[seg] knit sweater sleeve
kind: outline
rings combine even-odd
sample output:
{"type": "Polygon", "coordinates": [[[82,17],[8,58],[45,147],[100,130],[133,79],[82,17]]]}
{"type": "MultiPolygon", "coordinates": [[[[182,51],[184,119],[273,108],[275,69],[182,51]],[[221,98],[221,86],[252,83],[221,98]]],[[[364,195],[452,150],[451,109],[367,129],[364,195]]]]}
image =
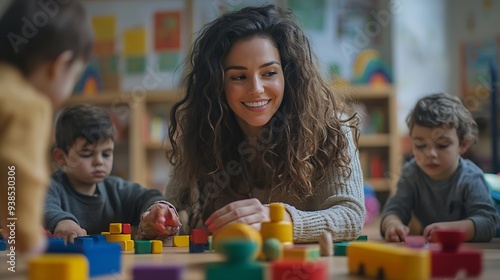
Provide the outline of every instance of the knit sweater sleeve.
{"type": "Polygon", "coordinates": [[[356,239],[360,234],[364,225],[365,213],[363,179],[357,150],[353,141],[350,129],[344,128],[348,141],[348,152],[351,160],[349,166],[351,170],[350,176],[346,176],[333,167],[329,171],[324,181],[319,186],[315,188],[314,199],[317,206],[315,211],[302,211],[291,205],[285,205],[286,209],[290,215],[293,223],[294,241],[298,243],[316,242],[321,234],[325,231],[331,232],[334,241],[344,241],[356,239]]]}

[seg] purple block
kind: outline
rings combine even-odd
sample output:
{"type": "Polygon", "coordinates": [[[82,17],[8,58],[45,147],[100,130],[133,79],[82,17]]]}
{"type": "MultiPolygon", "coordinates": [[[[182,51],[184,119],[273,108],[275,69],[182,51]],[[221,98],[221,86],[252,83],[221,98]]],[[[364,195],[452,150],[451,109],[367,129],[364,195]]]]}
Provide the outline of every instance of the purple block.
{"type": "Polygon", "coordinates": [[[161,280],[165,279],[174,280],[181,280],[182,277],[183,267],[184,266],[171,264],[167,265],[160,265],[142,264],[138,264],[133,267],[132,271],[133,279],[136,280],[161,280]]]}

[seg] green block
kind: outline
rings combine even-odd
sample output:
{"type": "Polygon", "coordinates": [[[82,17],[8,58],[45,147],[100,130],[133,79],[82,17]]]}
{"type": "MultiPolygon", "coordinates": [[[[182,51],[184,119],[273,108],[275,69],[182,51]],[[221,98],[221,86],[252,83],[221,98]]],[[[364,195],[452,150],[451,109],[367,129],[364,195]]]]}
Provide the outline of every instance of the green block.
{"type": "Polygon", "coordinates": [[[363,235],[359,236],[356,240],[357,241],[367,241],[368,239],[367,235],[363,235]]]}
{"type": "Polygon", "coordinates": [[[135,240],[134,243],[135,243],[134,246],[135,254],[152,254],[152,242],[149,240],[135,240]]]}
{"type": "Polygon", "coordinates": [[[210,263],[205,266],[205,270],[206,280],[232,280],[236,279],[241,280],[264,280],[264,271],[263,267],[259,264],[254,262],[249,262],[239,263],[229,262],[227,263],[210,263]]]}
{"type": "Polygon", "coordinates": [[[350,242],[338,242],[334,243],[334,256],[346,256],[346,249],[350,242]]]}

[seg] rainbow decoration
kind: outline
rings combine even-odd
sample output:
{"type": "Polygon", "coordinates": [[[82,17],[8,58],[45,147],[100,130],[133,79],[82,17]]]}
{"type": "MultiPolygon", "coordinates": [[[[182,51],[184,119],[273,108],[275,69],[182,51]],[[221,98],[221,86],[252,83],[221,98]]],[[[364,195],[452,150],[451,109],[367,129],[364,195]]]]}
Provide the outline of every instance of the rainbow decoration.
{"type": "Polygon", "coordinates": [[[95,95],[103,89],[103,85],[100,73],[96,63],[92,63],[92,60],[87,66],[75,86],[74,92],[79,94],[86,95],[95,95]]]}
{"type": "Polygon", "coordinates": [[[393,83],[392,73],[389,67],[385,62],[381,60],[380,55],[378,51],[373,49],[368,49],[361,52],[357,57],[354,63],[353,70],[353,83],[359,84],[380,85],[384,85],[393,83]]]}

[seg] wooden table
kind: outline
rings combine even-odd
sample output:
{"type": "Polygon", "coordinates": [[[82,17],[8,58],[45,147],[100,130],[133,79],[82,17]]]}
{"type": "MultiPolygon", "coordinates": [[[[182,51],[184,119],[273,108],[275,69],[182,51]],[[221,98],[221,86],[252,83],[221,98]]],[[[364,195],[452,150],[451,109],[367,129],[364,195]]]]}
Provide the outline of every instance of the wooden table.
{"type": "MultiPolygon", "coordinates": [[[[128,253],[124,253],[122,257],[122,274],[91,278],[93,279],[112,280],[122,279],[127,280],[132,279],[131,274],[132,267],[137,264],[181,264],[185,266],[184,273],[184,279],[191,280],[204,279],[204,265],[211,262],[223,261],[223,257],[217,253],[209,252],[197,254],[191,254],[187,252],[187,248],[164,247],[163,254],[157,254],[137,255],[128,253]]],[[[486,243],[467,243],[466,246],[474,247],[483,251],[483,273],[479,279],[500,279],[500,238],[495,238],[492,242],[486,243]]],[[[27,271],[26,260],[20,259],[16,259],[16,272],[12,272],[8,271],[7,259],[6,252],[0,252],[0,279],[5,280],[17,280],[26,279],[27,271]]],[[[329,262],[330,275],[330,279],[365,279],[358,276],[348,274],[347,267],[347,257],[322,257],[321,260],[329,262]]]]}

